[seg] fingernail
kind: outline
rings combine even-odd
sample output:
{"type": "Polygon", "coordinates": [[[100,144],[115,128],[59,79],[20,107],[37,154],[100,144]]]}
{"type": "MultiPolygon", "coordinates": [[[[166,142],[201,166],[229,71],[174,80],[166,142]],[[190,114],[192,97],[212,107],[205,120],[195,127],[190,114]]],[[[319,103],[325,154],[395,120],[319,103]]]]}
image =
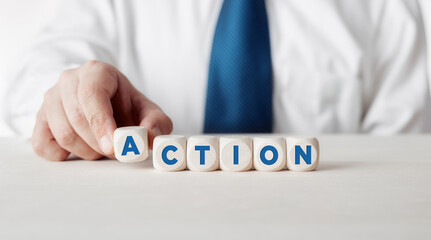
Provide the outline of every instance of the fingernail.
{"type": "Polygon", "coordinates": [[[109,136],[107,135],[106,135],[101,138],[100,139],[99,141],[101,146],[101,150],[106,154],[111,154],[112,143],[109,136]]]}

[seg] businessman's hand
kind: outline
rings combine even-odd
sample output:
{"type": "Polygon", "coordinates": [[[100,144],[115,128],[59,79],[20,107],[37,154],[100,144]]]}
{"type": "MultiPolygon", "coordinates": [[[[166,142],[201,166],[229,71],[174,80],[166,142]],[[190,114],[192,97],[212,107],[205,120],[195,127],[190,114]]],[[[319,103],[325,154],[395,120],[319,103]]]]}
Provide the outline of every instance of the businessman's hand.
{"type": "Polygon", "coordinates": [[[38,113],[32,139],[33,148],[38,155],[47,159],[58,161],[65,160],[71,153],[85,159],[98,159],[104,156],[112,157],[113,151],[113,133],[117,126],[139,125],[147,128],[149,132],[149,139],[150,145],[156,135],[171,133],[173,126],[172,122],[168,116],[164,114],[162,110],[132,86],[128,79],[113,66],[97,61],[91,61],[78,68],[69,70],[64,72],[55,86],[46,92],[43,104],[38,113]]]}

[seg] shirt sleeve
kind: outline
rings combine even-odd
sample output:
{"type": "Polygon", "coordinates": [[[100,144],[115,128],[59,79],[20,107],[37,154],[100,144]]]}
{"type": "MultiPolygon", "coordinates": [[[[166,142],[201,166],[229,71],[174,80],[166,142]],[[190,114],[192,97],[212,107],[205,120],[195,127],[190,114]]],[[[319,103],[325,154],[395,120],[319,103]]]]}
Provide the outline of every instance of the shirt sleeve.
{"type": "Polygon", "coordinates": [[[99,60],[116,65],[117,45],[115,13],[113,3],[108,0],[75,0],[73,1],[63,1],[57,16],[53,20],[27,50],[21,60],[12,71],[9,81],[9,89],[6,95],[3,113],[5,121],[16,134],[25,137],[30,137],[34,126],[36,114],[42,103],[44,93],[56,83],[62,71],[79,66],[90,60],[99,60]]]}
{"type": "Polygon", "coordinates": [[[374,27],[372,37],[369,42],[369,49],[367,55],[370,61],[365,61],[364,80],[364,105],[361,128],[362,133],[381,134],[414,133],[430,132],[431,114],[429,82],[427,76],[426,50],[424,28],[418,3],[411,0],[389,0],[385,1],[371,1],[379,6],[374,8],[371,12],[372,23],[374,27]]]}

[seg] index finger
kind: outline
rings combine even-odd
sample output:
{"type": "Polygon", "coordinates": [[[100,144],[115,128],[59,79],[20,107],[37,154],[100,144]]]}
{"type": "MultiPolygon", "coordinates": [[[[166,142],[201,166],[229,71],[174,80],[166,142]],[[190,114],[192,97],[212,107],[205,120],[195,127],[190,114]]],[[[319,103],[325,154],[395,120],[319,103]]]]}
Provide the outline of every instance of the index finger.
{"type": "Polygon", "coordinates": [[[110,155],[113,154],[113,133],[117,126],[113,114],[113,110],[111,102],[111,97],[116,93],[118,86],[118,75],[113,67],[106,64],[96,62],[92,62],[85,66],[80,74],[78,90],[78,99],[84,114],[94,135],[98,141],[99,146],[106,155],[110,155]]]}

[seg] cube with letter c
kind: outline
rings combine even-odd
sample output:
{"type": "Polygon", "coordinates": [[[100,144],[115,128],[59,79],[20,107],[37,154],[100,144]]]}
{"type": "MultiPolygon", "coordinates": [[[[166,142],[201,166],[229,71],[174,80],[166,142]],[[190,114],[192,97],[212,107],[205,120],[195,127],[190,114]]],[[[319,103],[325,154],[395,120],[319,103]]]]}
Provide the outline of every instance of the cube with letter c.
{"type": "Polygon", "coordinates": [[[171,135],[163,135],[155,137],[153,144],[153,165],[156,170],[161,171],[180,171],[186,169],[186,144],[187,140],[185,136],[171,135]]]}

